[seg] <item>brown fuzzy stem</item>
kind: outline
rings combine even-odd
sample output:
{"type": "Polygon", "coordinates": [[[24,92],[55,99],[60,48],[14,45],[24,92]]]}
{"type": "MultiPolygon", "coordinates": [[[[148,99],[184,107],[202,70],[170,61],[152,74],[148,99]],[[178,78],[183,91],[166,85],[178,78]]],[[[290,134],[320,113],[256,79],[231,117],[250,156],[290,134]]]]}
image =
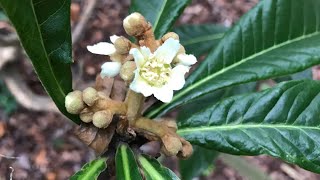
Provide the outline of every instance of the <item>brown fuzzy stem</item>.
{"type": "Polygon", "coordinates": [[[141,116],[141,112],[143,107],[143,105],[145,98],[142,94],[138,93],[135,92],[129,89],[127,93],[127,97],[125,102],[128,108],[127,109],[126,115],[128,120],[130,121],[134,121],[135,120],[141,116]]]}
{"type": "Polygon", "coordinates": [[[123,115],[125,115],[127,111],[127,107],[125,103],[118,101],[113,100],[109,98],[103,98],[99,99],[98,99],[95,104],[91,107],[90,108],[91,110],[95,112],[95,111],[106,110],[106,109],[111,111],[112,112],[116,114],[123,115]]]}

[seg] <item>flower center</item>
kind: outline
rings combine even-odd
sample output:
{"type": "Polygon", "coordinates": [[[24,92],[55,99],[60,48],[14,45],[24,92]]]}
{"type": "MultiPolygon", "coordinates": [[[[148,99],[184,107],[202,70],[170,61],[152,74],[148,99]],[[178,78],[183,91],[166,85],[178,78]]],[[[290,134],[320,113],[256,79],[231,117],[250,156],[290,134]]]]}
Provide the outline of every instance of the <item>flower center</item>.
{"type": "Polygon", "coordinates": [[[145,62],[145,63],[140,69],[140,76],[145,80],[146,80],[149,85],[157,87],[161,87],[164,85],[169,81],[171,73],[171,65],[169,64],[165,64],[164,62],[160,61],[155,58],[152,58],[145,62]]]}

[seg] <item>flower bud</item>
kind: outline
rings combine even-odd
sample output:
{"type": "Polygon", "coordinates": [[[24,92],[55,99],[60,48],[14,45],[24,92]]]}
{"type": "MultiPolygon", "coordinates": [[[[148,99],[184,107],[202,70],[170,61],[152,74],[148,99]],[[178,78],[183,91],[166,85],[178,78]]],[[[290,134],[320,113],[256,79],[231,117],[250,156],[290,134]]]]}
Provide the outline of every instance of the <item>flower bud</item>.
{"type": "Polygon", "coordinates": [[[78,90],[71,92],[65,97],[65,106],[67,111],[72,114],[79,114],[85,107],[85,105],[82,98],[82,92],[78,90]]]}
{"type": "Polygon", "coordinates": [[[94,112],[91,111],[87,108],[86,108],[82,110],[80,114],[80,118],[83,122],[88,123],[92,121],[94,112]]]}
{"type": "Polygon", "coordinates": [[[131,36],[140,36],[147,30],[148,24],[143,16],[139,13],[135,12],[126,17],[123,22],[123,26],[127,34],[131,36]]]}
{"type": "Polygon", "coordinates": [[[110,110],[102,110],[104,111],[99,111],[94,114],[93,117],[93,123],[96,127],[100,128],[104,128],[108,127],[112,120],[113,116],[113,115],[110,110]]]}
{"type": "Polygon", "coordinates": [[[167,33],[160,39],[164,42],[170,38],[172,38],[176,40],[179,40],[179,38],[178,34],[177,34],[173,32],[169,32],[167,33]]]}
{"type": "Polygon", "coordinates": [[[97,89],[91,88],[93,87],[90,87],[86,88],[83,92],[82,97],[83,95],[83,100],[88,106],[92,106],[96,101],[98,98],[98,94],[96,90],[97,89]]]}
{"type": "Polygon", "coordinates": [[[182,148],[182,144],[179,138],[177,137],[166,135],[162,138],[161,137],[163,145],[161,150],[162,150],[163,153],[168,156],[174,156],[178,154],[178,153],[182,148]]]}
{"type": "Polygon", "coordinates": [[[120,54],[128,54],[131,47],[131,42],[127,39],[123,37],[120,37],[116,39],[114,45],[116,49],[116,52],[120,54]]]}
{"type": "Polygon", "coordinates": [[[133,61],[128,61],[122,65],[120,72],[120,76],[123,80],[127,82],[133,80],[134,76],[134,71],[136,68],[136,63],[133,61]]]}

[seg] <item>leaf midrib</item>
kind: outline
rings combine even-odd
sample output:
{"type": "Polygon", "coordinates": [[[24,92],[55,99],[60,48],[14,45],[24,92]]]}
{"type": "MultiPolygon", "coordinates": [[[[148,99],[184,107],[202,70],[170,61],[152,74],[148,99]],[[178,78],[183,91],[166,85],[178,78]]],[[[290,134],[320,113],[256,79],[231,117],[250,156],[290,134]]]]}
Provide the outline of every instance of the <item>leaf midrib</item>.
{"type": "Polygon", "coordinates": [[[219,39],[223,37],[224,33],[218,33],[216,34],[204,36],[199,36],[186,41],[182,41],[183,46],[184,45],[187,45],[194,44],[202,42],[210,41],[219,39]]]}
{"type": "Polygon", "coordinates": [[[129,180],[131,180],[129,169],[130,169],[129,166],[129,162],[126,150],[126,147],[121,147],[120,149],[121,153],[122,158],[121,156],[123,166],[122,166],[124,173],[124,179],[129,180]]]}
{"type": "MultiPolygon", "coordinates": [[[[44,51],[44,53],[46,57],[46,59],[49,65],[49,68],[48,68],[50,72],[53,76],[54,80],[55,81],[57,86],[58,86],[58,89],[63,96],[67,96],[66,95],[61,87],[58,82],[51,65],[50,59],[49,59],[47,51],[44,45],[42,34],[42,32],[39,26],[39,24],[35,11],[33,3],[33,1],[34,0],[30,1],[30,3],[32,10],[33,14],[35,18],[34,18],[36,22],[36,26],[40,35],[40,37],[39,35],[41,45],[44,51]]],[[[62,6],[64,5],[66,1],[64,1],[64,4],[63,2],[62,6]]]]}
{"type": "MultiPolygon", "coordinates": [[[[90,166],[88,167],[90,167],[88,172],[84,173],[84,176],[81,178],[86,179],[91,179],[94,175],[95,177],[95,173],[97,169],[99,169],[100,166],[104,163],[105,163],[105,160],[103,159],[99,159],[101,160],[97,160],[97,162],[95,162],[94,161],[93,166],[88,165],[90,166]]],[[[85,171],[85,169],[82,170],[85,171]]]]}
{"type": "MultiPolygon", "coordinates": [[[[314,31],[316,32],[307,35],[303,35],[291,40],[286,41],[284,42],[270,47],[257,53],[247,57],[227,67],[220,70],[215,73],[205,77],[206,78],[201,79],[193,84],[192,84],[184,89],[179,93],[175,96],[173,98],[171,102],[173,102],[177,99],[183,96],[188,93],[188,91],[198,86],[200,86],[210,80],[221,74],[250,60],[257,57],[269,52],[275,49],[280,48],[291,43],[293,43],[302,40],[307,39],[320,34],[320,31],[314,31]]],[[[172,104],[170,103],[166,103],[168,104],[163,104],[158,108],[156,110],[152,111],[148,114],[148,117],[153,117],[153,116],[164,108],[172,104]]],[[[186,102],[182,103],[183,104],[186,102]]]]}
{"type": "Polygon", "coordinates": [[[142,166],[147,170],[148,170],[148,174],[149,174],[153,177],[155,178],[153,179],[162,180],[163,180],[163,178],[153,166],[149,163],[147,159],[142,156],[140,156],[139,159],[140,161],[142,166]]]}
{"type": "Polygon", "coordinates": [[[236,125],[231,125],[211,126],[202,126],[198,127],[184,128],[178,129],[177,133],[180,135],[182,135],[194,132],[216,131],[221,131],[238,129],[242,129],[261,128],[280,129],[297,129],[302,130],[306,129],[311,130],[319,130],[320,133],[320,127],[316,126],[308,126],[296,125],[276,124],[238,124],[236,125]]]}
{"type": "Polygon", "coordinates": [[[155,32],[157,27],[157,26],[160,20],[162,14],[166,5],[167,1],[168,0],[163,0],[164,2],[160,9],[159,16],[158,14],[157,18],[154,23],[153,28],[155,32]]]}

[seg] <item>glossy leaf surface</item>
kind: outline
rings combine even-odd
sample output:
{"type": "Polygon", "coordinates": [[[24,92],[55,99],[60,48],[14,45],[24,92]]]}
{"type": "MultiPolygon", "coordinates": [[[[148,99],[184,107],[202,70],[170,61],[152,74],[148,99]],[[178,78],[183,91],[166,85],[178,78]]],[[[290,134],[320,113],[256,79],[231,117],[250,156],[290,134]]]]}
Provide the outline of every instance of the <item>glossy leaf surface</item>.
{"type": "Polygon", "coordinates": [[[220,25],[212,24],[204,24],[202,25],[184,25],[174,28],[173,32],[177,33],[179,35],[180,39],[180,43],[185,47],[187,54],[193,54],[196,56],[204,55],[205,54],[215,47],[222,38],[227,28],[220,25]]]}
{"type": "Polygon", "coordinates": [[[76,173],[72,176],[71,175],[70,180],[90,180],[97,179],[100,173],[103,172],[106,168],[107,167],[106,162],[106,158],[101,158],[94,160],[84,165],[81,170],[76,173]]]}
{"type": "Polygon", "coordinates": [[[21,42],[32,63],[37,74],[46,90],[62,113],[63,113],[74,121],[79,122],[77,118],[67,113],[64,106],[64,98],[68,92],[72,91],[72,78],[70,66],[72,62],[71,55],[70,11],[70,0],[57,0],[53,1],[49,0],[0,0],[0,4],[17,31],[21,42]]]}
{"type": "Polygon", "coordinates": [[[142,14],[153,26],[154,31],[156,38],[159,38],[169,31],[173,24],[183,11],[190,1],[191,0],[146,0],[148,1],[142,0],[132,0],[131,3],[130,12],[138,12],[142,14]]]}
{"type": "Polygon", "coordinates": [[[319,139],[320,135],[320,82],[308,80],[284,82],[273,88],[258,93],[236,96],[225,99],[202,110],[194,114],[189,118],[179,122],[179,128],[178,133],[194,144],[200,145],[218,151],[239,155],[253,155],[268,154],[275,157],[278,157],[288,162],[296,164],[308,170],[320,173],[320,143],[319,139]]]}
{"type": "Polygon", "coordinates": [[[270,78],[298,72],[320,63],[320,0],[261,0],[258,5],[241,18],[237,25],[228,31],[215,50],[210,53],[206,59],[189,77],[186,83],[185,88],[176,93],[172,101],[166,104],[158,103],[151,107],[145,114],[149,117],[157,117],[180,105],[186,104],[210,92],[226,87],[247,82],[270,78]]]}
{"type": "Polygon", "coordinates": [[[139,158],[138,156],[139,162],[143,170],[146,180],[179,180],[179,179],[175,174],[174,172],[160,164],[157,160],[144,155],[140,155],[139,158]]]}
{"type": "Polygon", "coordinates": [[[116,176],[117,180],[142,180],[142,178],[139,171],[139,168],[135,159],[134,154],[130,148],[125,145],[121,145],[117,150],[116,155],[116,176]]]}

